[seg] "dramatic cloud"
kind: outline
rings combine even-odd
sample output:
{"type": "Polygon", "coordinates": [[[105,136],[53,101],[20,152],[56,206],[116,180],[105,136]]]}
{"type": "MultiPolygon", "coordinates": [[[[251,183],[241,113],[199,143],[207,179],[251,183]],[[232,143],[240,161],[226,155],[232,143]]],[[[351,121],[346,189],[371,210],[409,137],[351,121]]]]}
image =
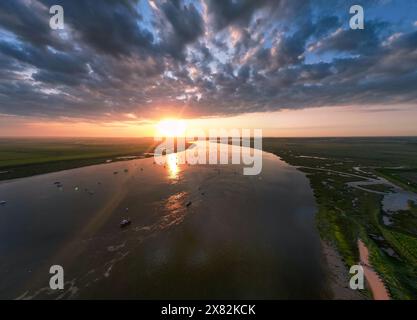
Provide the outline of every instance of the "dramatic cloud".
{"type": "Polygon", "coordinates": [[[1,0],[0,5],[0,114],[6,115],[102,119],[145,118],[163,114],[191,116],[231,115],[244,113],[325,106],[355,105],[392,105],[417,103],[417,4],[404,0],[372,0],[362,1],[365,11],[365,30],[350,30],[349,25],[349,9],[356,1],[345,1],[303,0],[175,0],[171,1],[143,0],[98,1],[88,0],[1,0]],[[63,5],[65,13],[65,30],[51,30],[49,26],[49,7],[55,4],[63,5]]]}

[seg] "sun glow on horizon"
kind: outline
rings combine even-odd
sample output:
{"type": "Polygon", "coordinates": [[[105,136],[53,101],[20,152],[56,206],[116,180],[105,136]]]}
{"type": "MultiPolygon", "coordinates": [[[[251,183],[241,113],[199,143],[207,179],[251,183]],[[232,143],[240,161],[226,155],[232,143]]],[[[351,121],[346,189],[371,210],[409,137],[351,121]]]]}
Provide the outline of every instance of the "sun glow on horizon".
{"type": "Polygon", "coordinates": [[[156,132],[157,136],[164,137],[181,137],[185,136],[186,132],[187,126],[186,122],[184,120],[174,119],[164,119],[157,123],[156,128],[156,132]]]}

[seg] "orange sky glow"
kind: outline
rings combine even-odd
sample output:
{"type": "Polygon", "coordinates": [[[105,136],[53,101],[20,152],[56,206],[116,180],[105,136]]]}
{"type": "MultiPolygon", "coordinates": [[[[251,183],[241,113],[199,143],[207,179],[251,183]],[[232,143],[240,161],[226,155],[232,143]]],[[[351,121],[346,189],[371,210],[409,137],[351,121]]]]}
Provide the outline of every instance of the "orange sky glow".
{"type": "MultiPolygon", "coordinates": [[[[413,106],[404,106],[392,108],[388,107],[331,107],[313,108],[298,110],[286,110],[273,112],[245,114],[231,117],[219,117],[188,119],[184,119],[187,129],[193,129],[197,128],[207,130],[212,128],[217,129],[246,128],[253,129],[258,128],[263,129],[263,135],[273,137],[305,137],[336,136],[400,136],[417,135],[417,125],[416,127],[417,111],[413,106]]],[[[158,130],[158,123],[165,118],[140,120],[127,116],[125,120],[113,120],[102,122],[79,120],[51,120],[0,115],[0,136],[18,136],[33,137],[38,136],[61,137],[145,137],[154,136],[158,130]]],[[[176,113],[170,113],[170,118],[176,113]]]]}

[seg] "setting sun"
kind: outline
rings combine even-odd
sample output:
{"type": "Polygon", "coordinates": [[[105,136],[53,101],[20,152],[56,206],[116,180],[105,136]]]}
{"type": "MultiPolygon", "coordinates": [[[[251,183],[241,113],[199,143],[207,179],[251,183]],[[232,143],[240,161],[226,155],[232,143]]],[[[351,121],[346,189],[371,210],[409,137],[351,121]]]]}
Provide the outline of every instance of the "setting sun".
{"type": "Polygon", "coordinates": [[[166,120],[161,120],[156,126],[156,132],[158,136],[171,137],[180,137],[185,135],[186,129],[187,126],[185,121],[176,119],[164,119],[166,120]]]}

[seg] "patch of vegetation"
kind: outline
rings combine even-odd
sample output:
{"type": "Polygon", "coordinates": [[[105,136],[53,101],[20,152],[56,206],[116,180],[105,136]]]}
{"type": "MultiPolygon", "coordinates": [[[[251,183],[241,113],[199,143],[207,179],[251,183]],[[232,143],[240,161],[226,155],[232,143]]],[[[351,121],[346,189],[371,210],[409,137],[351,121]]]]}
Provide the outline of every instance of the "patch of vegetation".
{"type": "MultiPolygon", "coordinates": [[[[341,161],[363,167],[371,166],[382,167],[403,167],[417,168],[417,137],[373,138],[357,138],[267,138],[263,139],[264,149],[280,155],[286,154],[293,155],[295,162],[301,162],[308,165],[305,161],[321,161],[317,159],[295,158],[295,156],[305,156],[327,158],[333,162],[337,162],[341,161]]],[[[321,160],[322,165],[327,162],[321,160]]]]}
{"type": "Polygon", "coordinates": [[[417,173],[417,169],[400,169],[384,168],[380,168],[375,170],[379,175],[396,184],[407,190],[414,191],[412,192],[417,192],[417,184],[416,179],[417,173]]]}
{"type": "Polygon", "coordinates": [[[413,236],[417,237],[417,204],[410,201],[409,204],[409,210],[402,210],[397,213],[390,216],[392,223],[393,221],[392,228],[394,229],[403,231],[413,236]]]}

